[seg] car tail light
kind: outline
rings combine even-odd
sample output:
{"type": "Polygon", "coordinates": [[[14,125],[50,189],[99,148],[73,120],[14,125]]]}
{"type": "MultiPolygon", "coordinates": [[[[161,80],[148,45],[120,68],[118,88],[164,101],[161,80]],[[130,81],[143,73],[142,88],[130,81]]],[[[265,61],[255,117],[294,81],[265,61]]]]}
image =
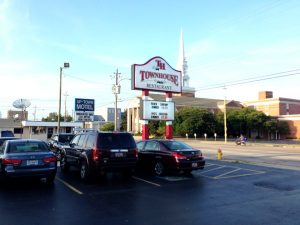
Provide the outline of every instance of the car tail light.
{"type": "Polygon", "coordinates": [[[94,161],[98,161],[100,158],[100,152],[98,148],[93,148],[91,153],[92,157],[93,162],[94,161]]]}
{"type": "Polygon", "coordinates": [[[196,156],[199,158],[203,158],[203,156],[202,152],[199,151],[196,156]]]}
{"type": "Polygon", "coordinates": [[[134,150],[135,157],[138,158],[138,149],[136,147],[134,150]]]}
{"type": "Polygon", "coordinates": [[[56,162],[57,160],[58,159],[54,156],[50,156],[52,157],[47,157],[43,158],[43,162],[46,163],[56,162]]]}
{"type": "Polygon", "coordinates": [[[12,165],[17,166],[21,164],[22,160],[18,159],[3,159],[2,162],[3,165],[12,165]]]}
{"type": "Polygon", "coordinates": [[[175,159],[178,164],[179,160],[186,159],[186,155],[185,157],[183,154],[175,152],[176,153],[172,153],[172,155],[175,159]]]}

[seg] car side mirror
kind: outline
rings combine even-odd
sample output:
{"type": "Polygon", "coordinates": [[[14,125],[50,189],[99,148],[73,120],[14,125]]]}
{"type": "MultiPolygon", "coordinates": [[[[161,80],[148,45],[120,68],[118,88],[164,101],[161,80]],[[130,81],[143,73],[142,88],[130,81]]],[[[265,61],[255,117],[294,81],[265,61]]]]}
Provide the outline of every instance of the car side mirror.
{"type": "Polygon", "coordinates": [[[76,145],[73,143],[71,143],[68,145],[72,148],[76,145]]]}

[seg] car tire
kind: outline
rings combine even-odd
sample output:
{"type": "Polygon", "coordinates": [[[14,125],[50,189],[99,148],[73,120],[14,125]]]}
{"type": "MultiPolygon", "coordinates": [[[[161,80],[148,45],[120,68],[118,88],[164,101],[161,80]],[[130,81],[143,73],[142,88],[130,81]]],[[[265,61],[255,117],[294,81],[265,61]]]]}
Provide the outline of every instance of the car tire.
{"type": "Polygon", "coordinates": [[[56,153],[57,160],[60,161],[62,156],[61,150],[57,150],[56,153]]]}
{"type": "Polygon", "coordinates": [[[55,174],[51,174],[53,175],[49,175],[46,179],[47,186],[48,185],[52,185],[54,182],[55,178],[55,174]]]}
{"type": "Polygon", "coordinates": [[[133,176],[134,170],[130,169],[123,171],[123,176],[127,178],[131,178],[133,176]]]}
{"type": "Polygon", "coordinates": [[[185,170],[183,171],[185,175],[190,175],[192,171],[193,170],[185,170]]]}
{"type": "Polygon", "coordinates": [[[156,163],[155,161],[154,167],[154,171],[155,175],[160,176],[162,176],[165,172],[165,168],[162,162],[161,161],[157,161],[156,163]]]}
{"type": "Polygon", "coordinates": [[[91,177],[91,173],[87,163],[84,159],[81,163],[80,170],[80,178],[84,181],[89,181],[91,177]]]}
{"type": "Polygon", "coordinates": [[[60,166],[61,170],[63,173],[67,173],[69,171],[70,167],[69,163],[67,161],[66,157],[63,155],[62,154],[60,161],[60,166]]]}

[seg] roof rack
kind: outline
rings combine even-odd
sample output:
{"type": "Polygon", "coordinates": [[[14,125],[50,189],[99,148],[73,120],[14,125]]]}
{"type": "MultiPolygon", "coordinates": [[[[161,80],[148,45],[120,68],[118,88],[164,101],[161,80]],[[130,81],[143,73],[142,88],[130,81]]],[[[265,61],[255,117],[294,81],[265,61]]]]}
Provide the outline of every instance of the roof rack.
{"type": "Polygon", "coordinates": [[[99,130],[91,128],[75,128],[74,131],[75,134],[79,133],[88,132],[94,131],[94,132],[99,130]]]}

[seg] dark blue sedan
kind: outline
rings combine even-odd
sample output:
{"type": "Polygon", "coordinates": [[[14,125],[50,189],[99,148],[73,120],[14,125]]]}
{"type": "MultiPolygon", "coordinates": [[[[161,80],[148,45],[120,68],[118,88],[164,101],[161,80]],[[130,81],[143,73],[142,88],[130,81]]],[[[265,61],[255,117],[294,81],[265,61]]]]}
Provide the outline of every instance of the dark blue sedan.
{"type": "Polygon", "coordinates": [[[15,140],[7,140],[0,148],[0,176],[2,179],[13,178],[25,178],[23,177],[46,178],[47,184],[52,184],[55,178],[56,173],[57,169],[57,159],[54,153],[50,149],[48,145],[43,141],[39,140],[23,139],[17,139],[15,140]]]}

